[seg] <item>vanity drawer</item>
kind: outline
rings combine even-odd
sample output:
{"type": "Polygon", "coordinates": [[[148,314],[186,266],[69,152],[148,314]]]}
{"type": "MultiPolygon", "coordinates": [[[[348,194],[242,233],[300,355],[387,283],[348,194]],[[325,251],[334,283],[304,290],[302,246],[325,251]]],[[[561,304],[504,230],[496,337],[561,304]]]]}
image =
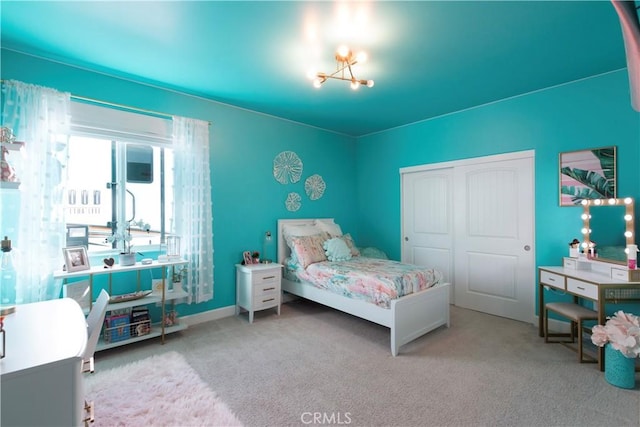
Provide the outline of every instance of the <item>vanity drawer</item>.
{"type": "Polygon", "coordinates": [[[611,278],[614,279],[626,282],[630,281],[629,280],[629,271],[616,268],[612,268],[611,271],[611,278]]]}
{"type": "Polygon", "coordinates": [[[571,278],[567,278],[567,290],[572,293],[581,296],[594,300],[598,301],[598,288],[596,285],[586,282],[571,278]]]}
{"type": "Polygon", "coordinates": [[[541,269],[540,274],[540,282],[547,285],[560,289],[565,289],[565,276],[553,273],[541,269]]]}
{"type": "Polygon", "coordinates": [[[566,268],[572,269],[576,269],[578,268],[577,264],[578,264],[576,259],[570,258],[564,258],[563,261],[563,267],[566,268]]]}

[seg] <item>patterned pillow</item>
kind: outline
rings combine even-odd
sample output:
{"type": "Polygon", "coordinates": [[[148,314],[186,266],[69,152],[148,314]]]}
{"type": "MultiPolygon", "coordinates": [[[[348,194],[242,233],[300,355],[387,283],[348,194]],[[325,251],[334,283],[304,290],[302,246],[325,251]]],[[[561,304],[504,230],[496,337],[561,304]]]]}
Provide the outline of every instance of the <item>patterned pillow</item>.
{"type": "Polygon", "coordinates": [[[352,256],[360,256],[360,252],[358,248],[356,246],[352,237],[350,234],[351,233],[347,233],[343,235],[338,237],[338,238],[343,239],[351,251],[352,256]]]}
{"type": "Polygon", "coordinates": [[[324,242],[328,237],[326,233],[322,233],[310,236],[292,236],[287,240],[293,256],[302,268],[307,268],[310,264],[327,260],[323,245],[324,242]]]}

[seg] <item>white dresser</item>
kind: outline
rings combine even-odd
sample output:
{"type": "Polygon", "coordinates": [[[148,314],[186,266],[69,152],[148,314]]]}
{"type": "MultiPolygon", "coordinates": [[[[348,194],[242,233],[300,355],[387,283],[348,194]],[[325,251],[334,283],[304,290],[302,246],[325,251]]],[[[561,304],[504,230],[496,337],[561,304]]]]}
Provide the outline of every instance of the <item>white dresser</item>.
{"type": "Polygon", "coordinates": [[[277,314],[280,315],[281,299],[281,290],[282,264],[268,264],[236,265],[237,298],[236,303],[236,316],[242,308],[249,312],[249,322],[253,324],[254,312],[271,308],[277,308],[277,314]]]}
{"type": "Polygon", "coordinates": [[[84,392],[82,375],[82,360],[87,342],[87,328],[84,314],[78,303],[68,298],[22,305],[18,305],[15,312],[5,317],[4,326],[6,337],[6,356],[0,360],[1,388],[1,403],[0,426],[77,426],[82,424],[84,400],[84,392]]]}

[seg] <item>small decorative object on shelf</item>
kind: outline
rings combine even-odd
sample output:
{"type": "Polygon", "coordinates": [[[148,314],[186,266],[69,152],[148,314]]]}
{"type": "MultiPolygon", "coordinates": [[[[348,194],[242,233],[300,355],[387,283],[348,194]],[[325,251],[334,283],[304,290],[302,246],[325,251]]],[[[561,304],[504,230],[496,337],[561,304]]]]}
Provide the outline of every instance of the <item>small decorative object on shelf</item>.
{"type": "Polygon", "coordinates": [[[111,268],[114,266],[115,262],[114,258],[110,257],[111,258],[103,258],[104,268],[111,268]]]}
{"type": "Polygon", "coordinates": [[[18,188],[20,184],[19,180],[14,168],[8,163],[7,156],[9,155],[9,151],[16,151],[21,149],[24,145],[24,143],[15,141],[15,137],[11,128],[7,127],[2,127],[0,130],[0,141],[1,145],[0,152],[0,183],[2,187],[9,188],[18,188]]]}
{"type": "Polygon", "coordinates": [[[167,240],[167,260],[172,261],[179,260],[181,255],[181,238],[178,236],[168,236],[166,240],[167,240]]]}
{"type": "Polygon", "coordinates": [[[640,317],[620,310],[610,317],[604,325],[597,325],[593,327],[591,339],[594,344],[600,347],[605,346],[605,378],[609,383],[618,387],[631,389],[635,388],[635,358],[640,357],[640,317]]]}
{"type": "Polygon", "coordinates": [[[572,242],[569,243],[569,256],[573,258],[577,258],[578,257],[580,242],[579,240],[574,238],[572,242]]]}
{"type": "Polygon", "coordinates": [[[173,326],[178,324],[178,315],[176,311],[171,311],[165,314],[164,323],[165,326],[173,326]]]}
{"type": "Polygon", "coordinates": [[[631,270],[635,270],[637,267],[637,257],[638,249],[637,245],[633,244],[628,244],[627,247],[627,256],[628,268],[631,270]]]}
{"type": "Polygon", "coordinates": [[[251,251],[244,251],[243,254],[243,259],[242,264],[247,265],[251,265],[252,263],[251,251]]]}
{"type": "Polygon", "coordinates": [[[259,264],[260,262],[260,255],[258,251],[254,251],[251,256],[252,258],[252,263],[255,264],[259,264]]]}
{"type": "Polygon", "coordinates": [[[124,266],[128,266],[135,265],[136,261],[136,252],[132,251],[133,248],[131,231],[132,226],[138,227],[140,230],[149,231],[150,225],[144,222],[144,220],[134,221],[133,219],[126,222],[126,228],[115,232],[105,240],[110,243],[117,242],[122,242],[122,247],[119,256],[119,265],[124,266]]]}
{"type": "Polygon", "coordinates": [[[71,247],[63,248],[63,252],[66,270],[68,272],[73,272],[78,271],[89,270],[90,268],[89,260],[85,246],[75,246],[71,247]]]}
{"type": "Polygon", "coordinates": [[[6,235],[1,243],[0,278],[0,305],[9,306],[16,304],[16,294],[17,274],[13,258],[11,241],[6,235]]]}
{"type": "Polygon", "coordinates": [[[142,291],[134,292],[126,294],[111,296],[108,303],[117,303],[135,300],[143,298],[151,294],[153,292],[149,290],[150,291],[142,291]]]}

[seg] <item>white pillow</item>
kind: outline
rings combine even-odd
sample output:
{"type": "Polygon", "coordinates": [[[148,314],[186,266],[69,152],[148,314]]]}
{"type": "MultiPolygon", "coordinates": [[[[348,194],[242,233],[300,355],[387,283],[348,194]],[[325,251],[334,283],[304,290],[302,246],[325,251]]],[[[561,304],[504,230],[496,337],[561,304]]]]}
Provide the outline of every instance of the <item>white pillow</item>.
{"type": "Polygon", "coordinates": [[[335,223],[333,219],[317,219],[315,222],[316,226],[323,231],[327,232],[332,237],[342,236],[343,234],[340,226],[335,223]]]}
{"type": "Polygon", "coordinates": [[[283,236],[286,238],[291,237],[310,236],[321,233],[323,230],[316,226],[312,224],[300,224],[296,225],[292,224],[284,224],[283,227],[283,236]]]}

